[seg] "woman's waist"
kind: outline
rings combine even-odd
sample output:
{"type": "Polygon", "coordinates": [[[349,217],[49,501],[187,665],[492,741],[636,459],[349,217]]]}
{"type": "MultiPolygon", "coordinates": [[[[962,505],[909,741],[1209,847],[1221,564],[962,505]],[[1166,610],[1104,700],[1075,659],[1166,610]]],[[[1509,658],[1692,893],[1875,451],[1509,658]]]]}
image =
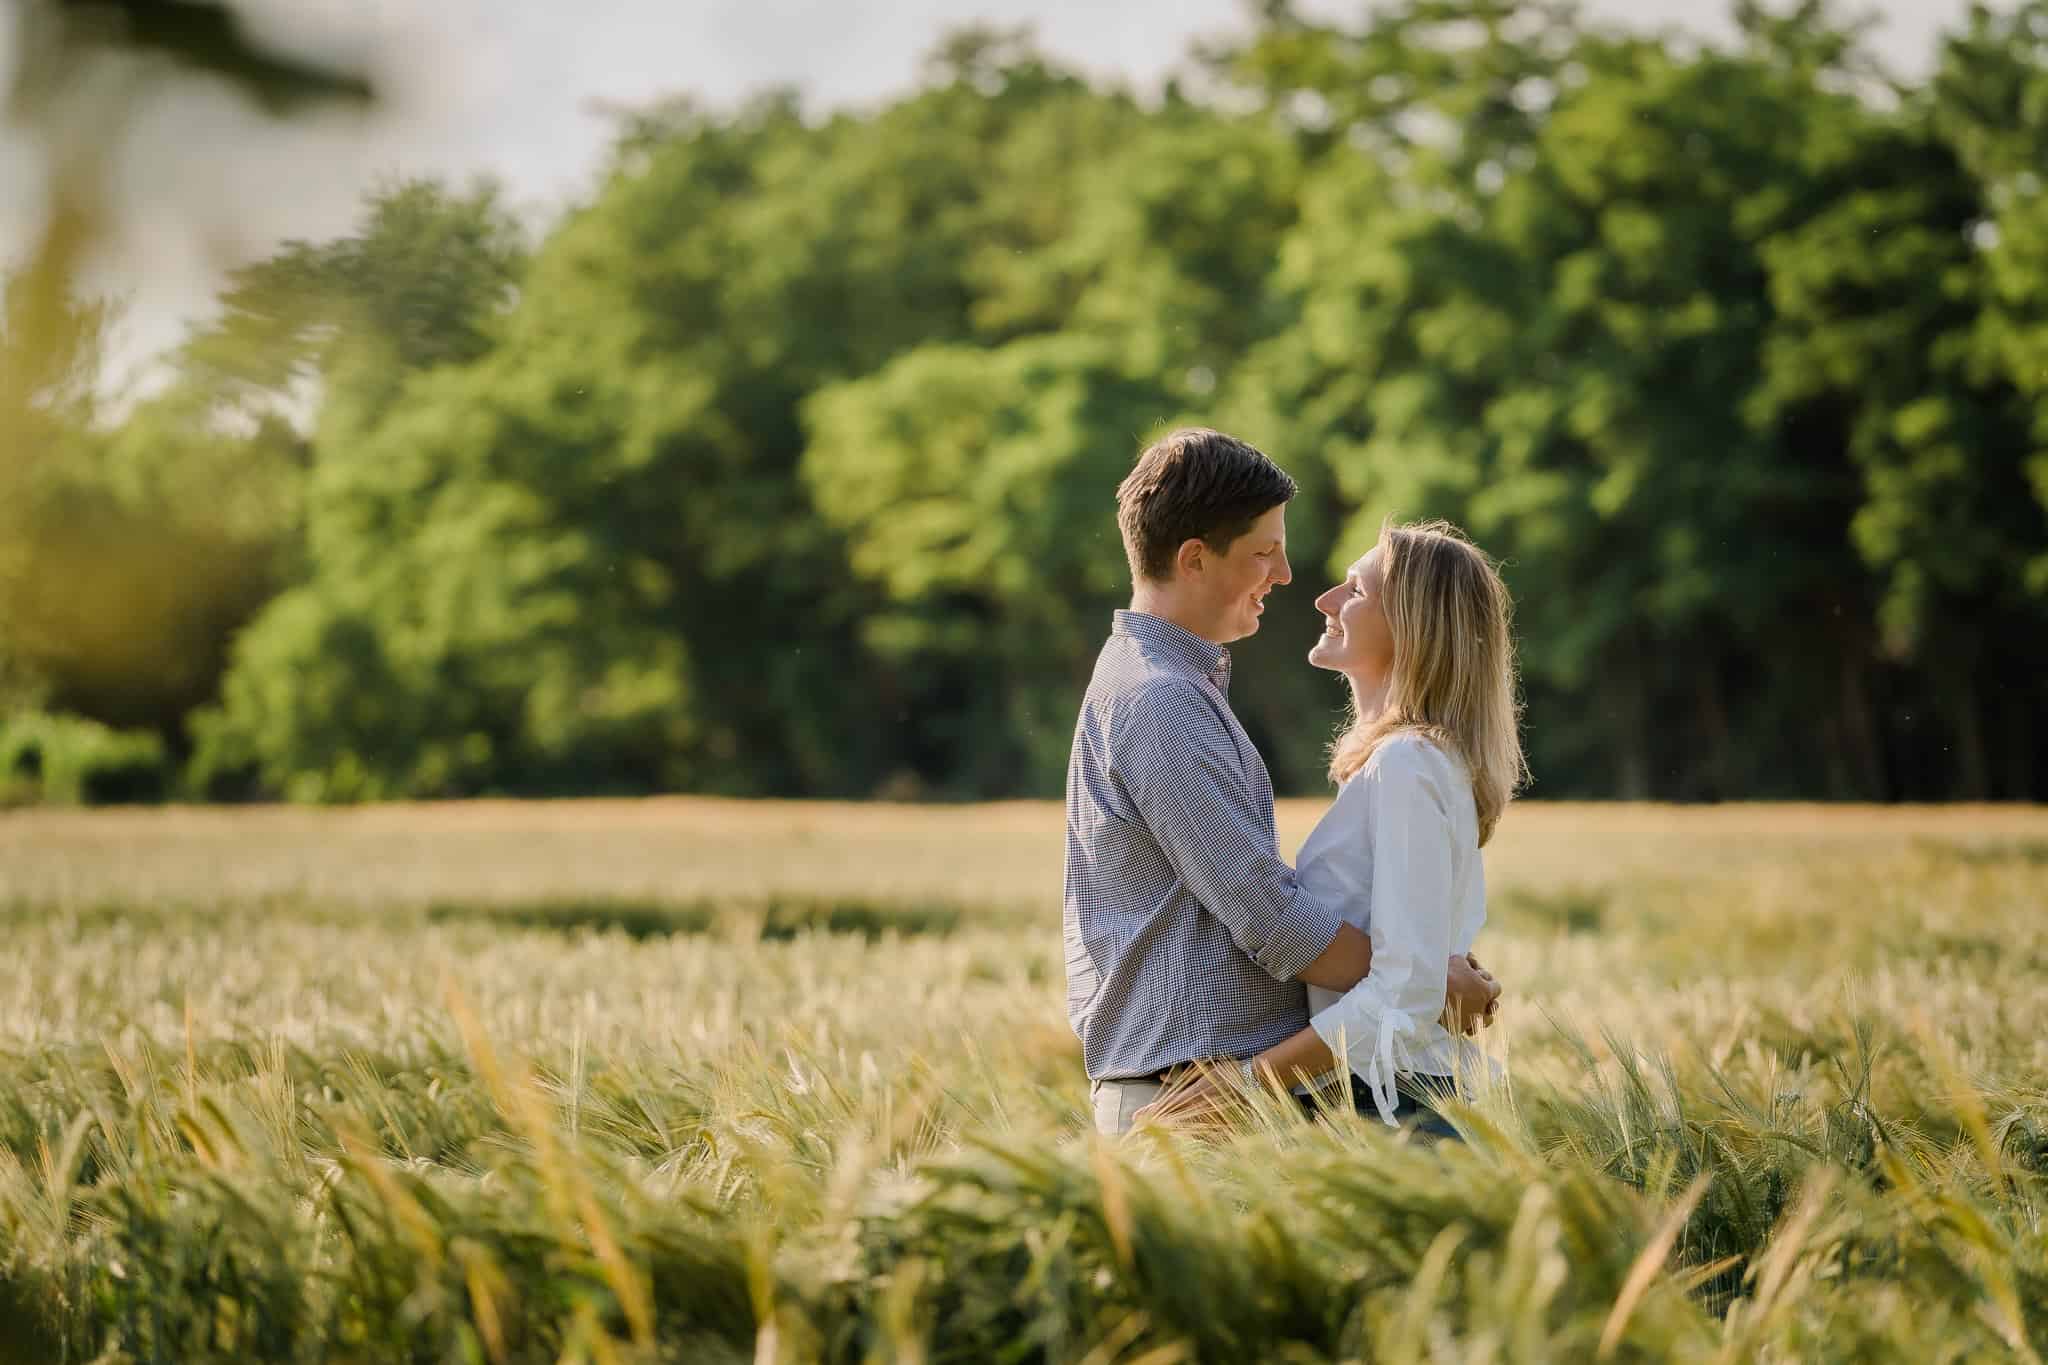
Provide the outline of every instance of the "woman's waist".
{"type": "MultiPolygon", "coordinates": [[[[1472,1040],[1453,1034],[1436,1019],[1415,1022],[1412,1030],[1399,1030],[1391,1040],[1391,1053],[1396,1071],[1446,1076],[1463,1074],[1475,1065],[1482,1065],[1483,1052],[1472,1040]]],[[[1346,1048],[1357,1061],[1360,1047],[1377,1052],[1377,1039],[1347,1039],[1346,1048]]],[[[1318,993],[1336,1000],[1341,997],[1310,987],[1311,1014],[1319,1012],[1325,1006],[1316,1000],[1318,993]]]]}

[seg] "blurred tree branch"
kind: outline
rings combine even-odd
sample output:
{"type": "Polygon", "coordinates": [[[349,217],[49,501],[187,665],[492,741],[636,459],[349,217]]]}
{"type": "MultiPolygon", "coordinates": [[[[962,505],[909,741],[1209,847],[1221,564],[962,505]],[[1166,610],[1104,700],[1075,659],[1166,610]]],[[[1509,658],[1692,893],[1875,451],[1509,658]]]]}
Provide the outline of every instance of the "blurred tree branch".
{"type": "Polygon", "coordinates": [[[190,0],[17,0],[20,40],[26,59],[20,62],[7,98],[10,116],[30,117],[37,105],[68,85],[82,64],[115,51],[162,58],[187,71],[222,78],[274,115],[287,115],[322,101],[367,104],[375,98],[375,87],[367,75],[300,55],[275,51],[251,36],[231,5],[190,0]]]}
{"type": "MultiPolygon", "coordinates": [[[[0,96],[0,115],[39,143],[45,157],[46,229],[27,261],[30,273],[58,268],[60,258],[75,264],[104,223],[99,171],[122,123],[135,116],[142,85],[133,79],[99,82],[89,80],[97,64],[124,55],[187,75],[209,76],[227,83],[272,115],[287,116],[317,104],[369,105],[377,94],[367,73],[276,48],[248,31],[235,6],[203,0],[14,0],[6,6],[15,21],[15,60],[0,96]]],[[[16,349],[30,348],[34,341],[16,336],[16,349]]]]}
{"type": "Polygon", "coordinates": [[[139,58],[143,72],[222,80],[272,116],[288,116],[316,105],[368,106],[377,95],[369,74],[278,48],[249,30],[235,6],[197,0],[14,0],[0,10],[0,22],[14,22],[13,70],[0,75],[0,116],[33,139],[43,156],[44,214],[41,231],[14,269],[0,278],[0,565],[0,712],[40,696],[37,637],[48,621],[72,614],[67,603],[51,600],[46,580],[28,571],[56,527],[77,529],[83,512],[56,492],[62,467],[73,465],[92,437],[108,306],[76,295],[77,272],[109,224],[102,179],[106,157],[150,85],[134,78],[94,80],[108,59],[139,58]]]}

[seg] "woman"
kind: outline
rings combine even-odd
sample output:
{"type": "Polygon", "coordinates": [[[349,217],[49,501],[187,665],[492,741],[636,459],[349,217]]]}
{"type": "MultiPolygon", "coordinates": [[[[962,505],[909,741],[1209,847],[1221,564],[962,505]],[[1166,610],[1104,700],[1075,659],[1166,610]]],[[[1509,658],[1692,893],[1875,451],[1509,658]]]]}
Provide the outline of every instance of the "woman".
{"type": "Polygon", "coordinates": [[[1255,1057],[1219,1067],[1181,1093],[1150,1106],[1154,1117],[1192,1116],[1215,1109],[1223,1088],[1275,1082],[1304,1089],[1327,1084],[1341,1057],[1385,1123],[1415,1119],[1444,1132],[1427,1102],[1483,1063],[1454,1020],[1445,1020],[1447,960],[1468,952],[1486,916],[1481,853],[1526,771],[1518,733],[1510,599],[1494,565],[1453,526],[1436,522],[1383,528],[1378,544],[1315,602],[1328,626],[1309,654],[1309,663],[1345,675],[1352,693],[1352,722],[1333,744],[1330,775],[1341,791],[1304,846],[1297,862],[1304,885],[1371,935],[1373,951],[1370,973],[1346,994],[1310,988],[1311,1024],[1255,1057]]]}

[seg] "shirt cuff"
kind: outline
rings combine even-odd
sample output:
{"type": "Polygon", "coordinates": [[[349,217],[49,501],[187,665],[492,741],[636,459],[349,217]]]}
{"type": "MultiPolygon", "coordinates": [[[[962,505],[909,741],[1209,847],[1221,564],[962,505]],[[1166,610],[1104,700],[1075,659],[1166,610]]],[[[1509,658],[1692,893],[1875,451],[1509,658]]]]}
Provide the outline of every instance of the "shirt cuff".
{"type": "Polygon", "coordinates": [[[1397,1066],[1394,1051],[1396,1042],[1416,1031],[1412,1017],[1404,1010],[1384,1005],[1375,1019],[1370,1008],[1354,1008],[1347,1011],[1341,1001],[1311,1018],[1310,1025],[1338,1059],[1369,1090],[1382,1123],[1398,1127],[1396,1082],[1397,1066]],[[1371,1032],[1372,1038],[1348,1036],[1352,1023],[1364,1025],[1360,1032],[1371,1032]],[[1352,1016],[1341,1024],[1336,1019],[1340,1012],[1352,1016]]]}
{"type": "Polygon", "coordinates": [[[1288,914],[1273,924],[1252,960],[1276,980],[1292,981],[1329,947],[1345,922],[1339,914],[1306,894],[1296,894],[1288,914]]]}

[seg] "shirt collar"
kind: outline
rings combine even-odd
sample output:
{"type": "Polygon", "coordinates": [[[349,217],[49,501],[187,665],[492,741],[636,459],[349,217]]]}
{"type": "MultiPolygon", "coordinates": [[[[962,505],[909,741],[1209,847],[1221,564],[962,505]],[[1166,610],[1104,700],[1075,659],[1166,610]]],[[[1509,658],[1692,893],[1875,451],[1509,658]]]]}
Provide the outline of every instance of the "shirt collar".
{"type": "Polygon", "coordinates": [[[1116,611],[1112,633],[1134,640],[1148,655],[1208,679],[1220,690],[1227,692],[1231,673],[1231,657],[1228,648],[1204,639],[1162,618],[1138,611],[1121,609],[1116,611]]]}

